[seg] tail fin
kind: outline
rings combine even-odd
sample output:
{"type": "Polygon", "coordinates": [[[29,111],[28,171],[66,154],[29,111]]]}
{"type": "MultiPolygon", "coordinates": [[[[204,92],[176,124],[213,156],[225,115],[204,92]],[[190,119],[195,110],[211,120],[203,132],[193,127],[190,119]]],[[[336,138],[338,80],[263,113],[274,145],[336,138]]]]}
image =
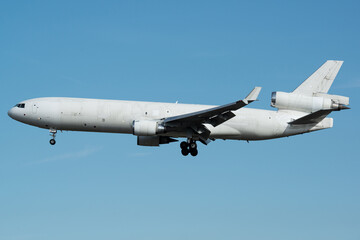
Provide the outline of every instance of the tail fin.
{"type": "Polygon", "coordinates": [[[307,79],[299,86],[292,92],[295,93],[303,95],[312,96],[313,96],[314,93],[327,93],[331,86],[335,78],[343,63],[343,61],[328,60],[317,70],[307,79]]]}

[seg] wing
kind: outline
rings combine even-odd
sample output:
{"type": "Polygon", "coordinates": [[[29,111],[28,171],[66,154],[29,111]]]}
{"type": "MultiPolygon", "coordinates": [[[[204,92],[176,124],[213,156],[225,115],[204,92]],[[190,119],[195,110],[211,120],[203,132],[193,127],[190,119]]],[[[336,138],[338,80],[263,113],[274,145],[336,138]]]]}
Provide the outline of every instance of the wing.
{"type": "Polygon", "coordinates": [[[255,87],[245,99],[241,100],[228,104],[187,114],[180,115],[167,118],[163,119],[161,124],[168,129],[172,129],[176,131],[187,129],[193,130],[199,137],[201,142],[206,143],[211,132],[202,124],[206,123],[210,124],[215,127],[234,117],[235,115],[232,111],[238,110],[243,107],[256,100],[261,90],[261,87],[255,87]]]}

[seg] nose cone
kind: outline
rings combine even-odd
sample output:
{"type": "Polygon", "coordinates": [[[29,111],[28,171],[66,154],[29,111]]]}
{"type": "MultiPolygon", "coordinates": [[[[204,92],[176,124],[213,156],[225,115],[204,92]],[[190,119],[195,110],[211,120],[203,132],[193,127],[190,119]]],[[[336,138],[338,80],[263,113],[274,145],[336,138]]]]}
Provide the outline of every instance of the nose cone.
{"type": "Polygon", "coordinates": [[[14,108],[11,108],[8,112],[8,116],[14,119],[15,119],[14,116],[15,118],[14,108]]]}

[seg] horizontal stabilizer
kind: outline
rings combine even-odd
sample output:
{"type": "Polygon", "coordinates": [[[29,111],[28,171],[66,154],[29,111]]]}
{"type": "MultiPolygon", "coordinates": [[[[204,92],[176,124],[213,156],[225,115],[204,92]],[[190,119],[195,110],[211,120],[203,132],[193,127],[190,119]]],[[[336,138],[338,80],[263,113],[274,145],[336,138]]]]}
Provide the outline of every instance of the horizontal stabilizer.
{"type": "Polygon", "coordinates": [[[292,121],[288,123],[294,125],[303,124],[316,124],[320,122],[329,114],[334,110],[320,110],[304,116],[293,121],[292,121]]]}

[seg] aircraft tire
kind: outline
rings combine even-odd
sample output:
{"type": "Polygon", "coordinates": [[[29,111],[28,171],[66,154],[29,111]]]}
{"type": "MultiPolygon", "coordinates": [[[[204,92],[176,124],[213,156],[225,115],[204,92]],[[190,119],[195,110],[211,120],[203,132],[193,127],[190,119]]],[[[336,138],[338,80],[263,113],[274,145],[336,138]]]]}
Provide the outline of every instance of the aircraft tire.
{"type": "Polygon", "coordinates": [[[181,150],[182,149],[187,149],[188,147],[188,143],[184,141],[180,143],[181,150]]]}
{"type": "Polygon", "coordinates": [[[187,148],[183,148],[181,151],[181,152],[183,156],[187,156],[189,154],[189,150],[187,148]]]}
{"type": "Polygon", "coordinates": [[[195,157],[196,156],[198,155],[198,150],[195,148],[190,150],[190,154],[195,157]]]}
{"type": "Polygon", "coordinates": [[[196,149],[197,147],[197,146],[196,142],[191,142],[189,145],[190,149],[196,149]]]}
{"type": "Polygon", "coordinates": [[[55,145],[56,142],[55,139],[52,139],[49,141],[51,145],[55,145]]]}

